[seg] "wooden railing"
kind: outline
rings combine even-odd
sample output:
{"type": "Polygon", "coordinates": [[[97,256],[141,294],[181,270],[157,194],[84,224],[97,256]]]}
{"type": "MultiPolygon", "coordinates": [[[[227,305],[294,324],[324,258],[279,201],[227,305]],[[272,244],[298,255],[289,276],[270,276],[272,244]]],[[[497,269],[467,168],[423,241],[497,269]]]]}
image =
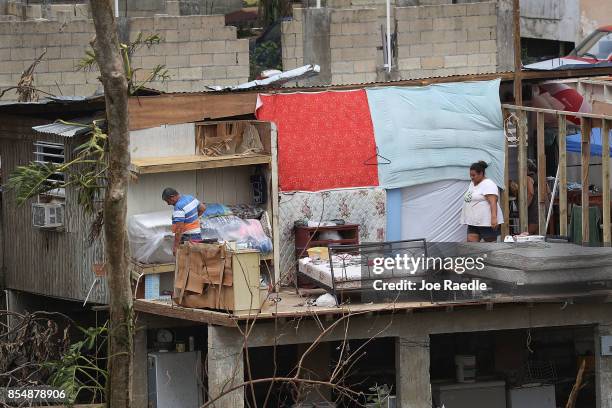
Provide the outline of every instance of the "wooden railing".
{"type": "MultiPolygon", "coordinates": [[[[609,133],[612,122],[612,116],[510,105],[504,104],[502,107],[505,119],[512,115],[516,118],[518,170],[518,180],[519,188],[518,199],[519,225],[520,231],[527,231],[528,225],[527,178],[528,112],[535,112],[538,206],[538,223],[540,235],[546,235],[547,225],[547,198],[545,136],[545,115],[554,115],[557,119],[558,130],[557,145],[559,152],[558,184],[559,198],[559,235],[568,236],[567,162],[566,143],[568,117],[579,118],[581,131],[581,175],[582,191],[581,195],[582,219],[581,227],[583,244],[589,244],[589,166],[591,158],[590,137],[592,128],[601,128],[602,150],[602,180],[603,244],[610,247],[612,241],[610,211],[610,146],[609,133]]],[[[502,207],[506,222],[502,227],[503,237],[509,233],[509,190],[510,184],[508,163],[509,155],[508,142],[506,138],[505,190],[502,195],[502,207]]]]}

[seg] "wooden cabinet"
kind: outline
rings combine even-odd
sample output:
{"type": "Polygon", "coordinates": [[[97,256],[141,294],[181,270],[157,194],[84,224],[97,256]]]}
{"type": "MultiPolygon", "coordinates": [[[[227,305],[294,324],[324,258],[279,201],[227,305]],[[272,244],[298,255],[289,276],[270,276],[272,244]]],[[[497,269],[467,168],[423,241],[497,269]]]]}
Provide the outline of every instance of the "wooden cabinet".
{"type": "Polygon", "coordinates": [[[326,247],[329,245],[355,245],[359,244],[359,225],[355,224],[346,224],[344,225],[317,227],[311,227],[301,226],[295,227],[295,241],[296,255],[298,258],[307,256],[306,249],[321,246],[326,247]],[[325,232],[337,232],[341,239],[324,239],[325,232]]]}

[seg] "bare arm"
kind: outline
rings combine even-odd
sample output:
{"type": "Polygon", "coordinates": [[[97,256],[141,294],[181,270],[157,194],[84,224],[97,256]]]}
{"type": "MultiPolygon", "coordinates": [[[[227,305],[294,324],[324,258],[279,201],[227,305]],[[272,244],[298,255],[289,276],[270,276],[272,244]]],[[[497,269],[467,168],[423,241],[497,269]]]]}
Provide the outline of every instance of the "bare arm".
{"type": "Polygon", "coordinates": [[[494,230],[498,227],[497,218],[497,207],[498,197],[493,194],[489,194],[485,196],[490,205],[491,211],[491,226],[494,230]]]}
{"type": "Polygon", "coordinates": [[[200,203],[198,207],[198,217],[199,217],[206,211],[206,207],[205,204],[201,203],[200,203]]]}
{"type": "Polygon", "coordinates": [[[181,240],[184,230],[185,224],[181,222],[182,223],[175,223],[173,226],[175,238],[174,236],[173,253],[176,256],[176,252],[181,240]]]}
{"type": "Polygon", "coordinates": [[[529,177],[527,177],[527,206],[531,205],[532,201],[533,200],[535,191],[534,186],[534,182],[533,178],[529,177]]]}

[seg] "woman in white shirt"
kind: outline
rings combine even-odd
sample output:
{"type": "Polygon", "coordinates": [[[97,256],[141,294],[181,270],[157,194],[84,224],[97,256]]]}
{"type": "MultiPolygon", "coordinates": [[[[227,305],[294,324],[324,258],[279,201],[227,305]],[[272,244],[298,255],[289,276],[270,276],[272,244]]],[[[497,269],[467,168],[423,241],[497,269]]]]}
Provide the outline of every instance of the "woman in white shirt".
{"type": "Polygon", "coordinates": [[[485,177],[485,170],[488,166],[484,161],[480,161],[470,166],[470,174],[471,182],[467,191],[464,196],[464,203],[460,223],[468,225],[467,242],[479,242],[483,240],[487,242],[495,242],[499,233],[499,225],[504,222],[502,212],[499,203],[499,190],[495,183],[489,179],[485,177]]]}

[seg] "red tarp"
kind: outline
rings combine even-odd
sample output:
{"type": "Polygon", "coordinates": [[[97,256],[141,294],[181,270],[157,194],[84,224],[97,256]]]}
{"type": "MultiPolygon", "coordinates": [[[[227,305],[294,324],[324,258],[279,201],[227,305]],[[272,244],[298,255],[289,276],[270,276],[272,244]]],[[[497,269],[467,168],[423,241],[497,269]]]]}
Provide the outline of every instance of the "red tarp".
{"type": "Polygon", "coordinates": [[[376,164],[376,148],[370,111],[365,90],[357,91],[260,95],[260,106],[256,114],[258,119],[276,123],[278,130],[278,153],[279,187],[281,191],[305,190],[310,191],[338,188],[372,186],[379,185],[377,165],[368,165],[363,162],[376,164]]]}

